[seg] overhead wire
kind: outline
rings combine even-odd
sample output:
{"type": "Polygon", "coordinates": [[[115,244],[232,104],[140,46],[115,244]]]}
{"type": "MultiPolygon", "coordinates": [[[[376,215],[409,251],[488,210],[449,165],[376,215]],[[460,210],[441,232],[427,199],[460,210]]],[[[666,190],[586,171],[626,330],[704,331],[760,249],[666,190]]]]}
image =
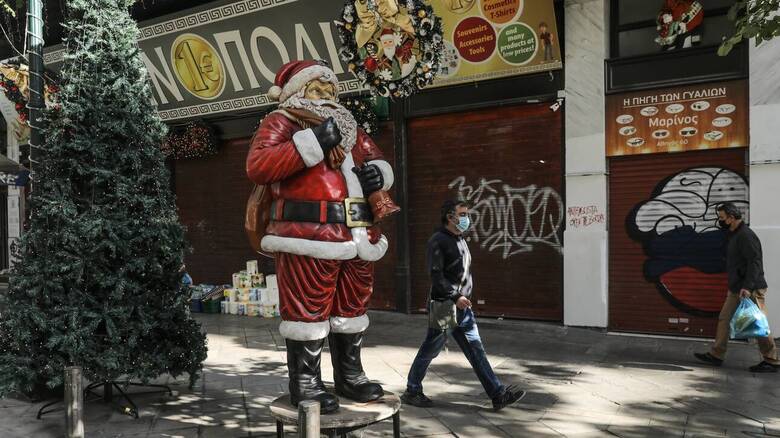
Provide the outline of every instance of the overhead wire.
{"type": "Polygon", "coordinates": [[[18,54],[23,57],[25,56],[23,52],[20,52],[13,42],[10,38],[5,28],[1,22],[0,25],[0,29],[1,29],[6,40],[8,42],[10,47],[18,54]]]}

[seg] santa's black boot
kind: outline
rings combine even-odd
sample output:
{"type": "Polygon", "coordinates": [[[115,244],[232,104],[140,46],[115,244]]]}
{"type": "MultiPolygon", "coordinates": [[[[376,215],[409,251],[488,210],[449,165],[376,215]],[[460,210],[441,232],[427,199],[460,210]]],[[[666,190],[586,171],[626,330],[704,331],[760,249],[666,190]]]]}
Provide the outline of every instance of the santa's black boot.
{"type": "Polygon", "coordinates": [[[329,343],[334,373],[335,388],[338,395],[360,402],[367,402],[377,400],[385,394],[381,386],[368,380],[363,369],[360,355],[364,332],[350,334],[330,332],[329,343]]]}
{"type": "Polygon", "coordinates": [[[290,382],[289,387],[292,405],[297,407],[300,401],[309,400],[317,400],[320,404],[320,413],[325,414],[338,410],[339,405],[338,398],[327,391],[321,379],[321,354],[325,339],[310,341],[298,341],[286,338],[287,354],[287,362],[290,382]]]}

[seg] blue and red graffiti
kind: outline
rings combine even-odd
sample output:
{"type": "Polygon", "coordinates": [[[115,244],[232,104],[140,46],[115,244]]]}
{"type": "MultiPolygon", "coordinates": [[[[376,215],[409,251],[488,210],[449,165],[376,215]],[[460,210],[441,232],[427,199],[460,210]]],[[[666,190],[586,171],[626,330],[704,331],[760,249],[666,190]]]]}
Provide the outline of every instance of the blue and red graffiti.
{"type": "Polygon", "coordinates": [[[725,254],[727,234],[717,228],[717,206],[727,201],[737,204],[748,219],[749,195],[748,183],[745,177],[734,171],[720,167],[700,167],[686,170],[671,176],[660,183],[649,198],[635,207],[627,219],[628,233],[636,240],[642,242],[647,259],[644,265],[644,275],[647,280],[656,284],[661,293],[675,306],[689,313],[705,316],[717,315],[726,293],[725,254]]]}

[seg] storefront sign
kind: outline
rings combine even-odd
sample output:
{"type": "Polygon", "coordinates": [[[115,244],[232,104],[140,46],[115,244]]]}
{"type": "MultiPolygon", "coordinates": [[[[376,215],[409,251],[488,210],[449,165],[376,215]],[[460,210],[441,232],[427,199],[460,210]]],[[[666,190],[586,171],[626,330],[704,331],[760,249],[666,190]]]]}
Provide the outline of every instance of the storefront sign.
{"type": "Polygon", "coordinates": [[[442,86],[558,69],[562,67],[553,0],[430,0],[434,10],[443,20],[445,50],[438,78],[433,86],[442,86]]]}
{"type": "Polygon", "coordinates": [[[606,156],[615,156],[740,147],[748,147],[748,113],[747,86],[745,81],[734,81],[606,96],[606,156]]]}
{"type": "MultiPolygon", "coordinates": [[[[343,0],[245,0],[218,2],[141,24],[139,43],[152,86],[154,99],[162,119],[166,121],[257,109],[273,105],[266,93],[273,84],[275,73],[282,64],[297,59],[322,59],[328,61],[339,76],[341,93],[359,92],[362,88],[358,80],[349,74],[339,58],[336,28],[333,22],[343,4],[343,0]]],[[[44,57],[47,67],[58,69],[65,51],[60,47],[47,50],[44,57]]]]}
{"type": "Polygon", "coordinates": [[[4,172],[0,171],[0,186],[25,186],[29,181],[29,171],[24,170],[19,172],[4,172]]]}

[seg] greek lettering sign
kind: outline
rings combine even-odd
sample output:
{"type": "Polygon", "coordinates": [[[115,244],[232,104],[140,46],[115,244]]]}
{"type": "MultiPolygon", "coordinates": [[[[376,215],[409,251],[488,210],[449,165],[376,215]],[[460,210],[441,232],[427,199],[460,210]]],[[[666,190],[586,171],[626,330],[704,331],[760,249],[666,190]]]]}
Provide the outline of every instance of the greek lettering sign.
{"type": "MultiPolygon", "coordinates": [[[[322,59],[330,63],[340,80],[340,93],[345,94],[361,91],[363,87],[356,78],[346,70],[338,55],[337,33],[333,22],[343,4],[343,0],[234,0],[216,2],[194,9],[141,23],[139,43],[152,87],[154,100],[162,119],[166,121],[260,109],[274,104],[266,94],[273,83],[276,71],[284,63],[297,59],[322,59]]],[[[44,59],[48,67],[57,69],[61,63],[64,51],[60,46],[45,51],[44,59]]]]}
{"type": "Polygon", "coordinates": [[[430,0],[436,14],[442,17],[445,48],[438,77],[433,86],[442,86],[559,69],[562,65],[553,0],[430,0]]]}
{"type": "Polygon", "coordinates": [[[746,82],[742,80],[622,94],[610,95],[606,97],[606,156],[614,156],[740,147],[748,147],[748,107],[746,82]]]}

